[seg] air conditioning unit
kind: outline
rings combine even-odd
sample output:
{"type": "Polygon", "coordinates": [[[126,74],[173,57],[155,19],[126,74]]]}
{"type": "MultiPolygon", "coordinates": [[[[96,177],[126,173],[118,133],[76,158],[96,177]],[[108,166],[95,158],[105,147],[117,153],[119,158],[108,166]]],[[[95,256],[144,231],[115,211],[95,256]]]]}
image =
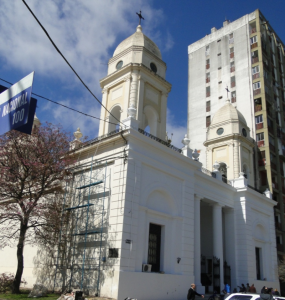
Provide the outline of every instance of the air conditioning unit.
{"type": "Polygon", "coordinates": [[[151,269],[152,265],[148,264],[143,264],[142,267],[142,272],[151,272],[151,269]]]}

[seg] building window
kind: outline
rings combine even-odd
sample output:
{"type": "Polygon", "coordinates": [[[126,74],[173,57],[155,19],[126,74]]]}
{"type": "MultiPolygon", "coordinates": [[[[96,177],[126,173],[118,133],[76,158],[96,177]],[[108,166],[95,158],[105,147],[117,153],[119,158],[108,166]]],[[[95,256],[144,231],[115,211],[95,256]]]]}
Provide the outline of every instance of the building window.
{"type": "Polygon", "coordinates": [[[232,76],[231,79],[231,86],[232,88],[236,86],[235,77],[236,76],[232,76]]]}
{"type": "Polygon", "coordinates": [[[224,97],[220,96],[219,99],[222,99],[224,97]]]}
{"type": "Polygon", "coordinates": [[[221,42],[221,39],[220,39],[218,40],[217,41],[217,42],[221,42]]]}
{"type": "Polygon", "coordinates": [[[160,272],[160,268],[161,246],[161,227],[160,225],[152,224],[150,222],[149,229],[149,237],[148,256],[148,264],[152,264],[152,268],[151,271],[154,272],[160,272]]]}
{"type": "Polygon", "coordinates": [[[206,118],[206,127],[209,127],[211,123],[211,118],[212,117],[208,116],[206,118]]]}
{"type": "Polygon", "coordinates": [[[253,36],[255,37],[250,38],[251,49],[256,48],[258,44],[257,43],[257,36],[253,36]]]}
{"type": "Polygon", "coordinates": [[[209,55],[210,49],[209,45],[206,46],[205,55],[208,56],[209,55]]]}
{"type": "Polygon", "coordinates": [[[206,87],[206,97],[209,97],[210,95],[210,86],[206,87]]]}
{"type": "Polygon", "coordinates": [[[254,96],[260,94],[261,92],[261,86],[260,82],[257,82],[253,84],[253,94],[254,96]]]}
{"type": "Polygon", "coordinates": [[[260,151],[258,157],[258,165],[261,166],[265,166],[266,164],[266,158],[265,151],[260,151]]]}
{"type": "Polygon", "coordinates": [[[257,66],[253,67],[252,69],[253,79],[252,77],[253,80],[260,77],[260,69],[258,64],[257,66]]]}
{"type": "Polygon", "coordinates": [[[234,42],[233,33],[230,33],[229,36],[229,44],[233,44],[234,42]]]}
{"type": "Polygon", "coordinates": [[[210,67],[210,59],[207,59],[206,62],[206,69],[209,69],[210,67]]]}
{"type": "Polygon", "coordinates": [[[208,73],[210,72],[206,73],[206,83],[209,83],[210,81],[210,73],[208,73]]]}
{"type": "Polygon", "coordinates": [[[252,64],[253,64],[259,61],[258,56],[258,50],[251,52],[252,58],[252,64]]]}
{"type": "Polygon", "coordinates": [[[234,56],[234,47],[231,47],[230,50],[230,58],[233,58],[234,56]]]}
{"type": "Polygon", "coordinates": [[[206,104],[206,112],[209,112],[211,109],[211,101],[207,101],[206,104]]]}
{"type": "Polygon", "coordinates": [[[255,250],[256,258],[256,278],[257,280],[261,280],[262,279],[261,272],[261,248],[257,248],[256,246],[255,250]]]}
{"type": "Polygon", "coordinates": [[[119,255],[117,254],[119,253],[118,248],[109,248],[109,258],[118,258],[119,255]]]}
{"type": "Polygon", "coordinates": [[[256,129],[258,130],[263,128],[263,115],[259,115],[255,117],[255,119],[256,129]]]}
{"type": "Polygon", "coordinates": [[[236,101],[236,91],[232,91],[234,92],[231,92],[231,103],[235,103],[236,101]]]}
{"type": "Polygon", "coordinates": [[[256,139],[258,147],[260,147],[264,146],[264,133],[262,132],[257,134],[256,135],[256,139]]]}
{"type": "Polygon", "coordinates": [[[230,72],[234,72],[235,70],[235,62],[233,61],[231,62],[230,63],[230,72]]]}

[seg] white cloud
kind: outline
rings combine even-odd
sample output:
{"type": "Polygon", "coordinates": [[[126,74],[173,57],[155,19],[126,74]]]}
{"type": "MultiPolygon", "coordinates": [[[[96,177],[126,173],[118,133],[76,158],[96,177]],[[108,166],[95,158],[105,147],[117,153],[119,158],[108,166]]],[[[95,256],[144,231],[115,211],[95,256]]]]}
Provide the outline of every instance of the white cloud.
{"type": "Polygon", "coordinates": [[[171,143],[175,146],[179,148],[183,148],[183,144],[181,142],[187,132],[187,126],[182,126],[177,124],[174,119],[174,116],[168,108],[167,111],[167,124],[166,129],[167,127],[168,136],[170,137],[173,132],[172,141],[171,143]]]}
{"type": "MultiPolygon", "coordinates": [[[[164,15],[162,9],[155,9],[151,7],[151,1],[100,0],[52,0],[48,1],[36,0],[26,0],[26,1],[60,50],[93,92],[101,101],[101,91],[98,80],[106,76],[106,65],[110,57],[112,57],[114,48],[124,39],[133,33],[138,23],[138,18],[135,13],[140,8],[145,19],[143,23],[143,32],[156,42],[163,51],[173,45],[173,40],[166,28],[164,32],[158,29],[164,19],[164,15]]],[[[49,97],[53,100],[65,103],[74,108],[98,117],[100,116],[100,106],[85,90],[80,97],[73,98],[65,96],[65,91],[74,91],[82,85],[55,49],[22,1],[2,0],[0,8],[0,59],[2,63],[0,70],[4,75],[7,70],[27,74],[34,70],[36,82],[47,82],[45,89],[50,91],[49,97]],[[53,79],[60,83],[60,91],[53,87],[53,79]]],[[[64,128],[73,131],[80,127],[83,133],[92,138],[98,133],[98,122],[93,119],[85,117],[53,104],[46,104],[43,100],[39,100],[37,114],[42,122],[46,120],[56,123],[60,122],[64,128]]],[[[37,93],[37,88],[35,84],[33,90],[37,93]]]]}

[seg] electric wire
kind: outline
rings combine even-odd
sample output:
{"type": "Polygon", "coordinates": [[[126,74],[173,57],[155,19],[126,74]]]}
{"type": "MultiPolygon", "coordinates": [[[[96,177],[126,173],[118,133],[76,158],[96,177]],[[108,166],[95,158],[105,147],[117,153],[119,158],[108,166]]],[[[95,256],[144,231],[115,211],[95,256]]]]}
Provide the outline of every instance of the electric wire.
{"type": "Polygon", "coordinates": [[[33,16],[40,26],[45,33],[52,44],[57,51],[65,61],[84,86],[97,101],[112,117],[124,126],[124,124],[113,115],[101,102],[93,93],[89,88],[84,82],[64,56],[53,41],[44,27],[38,19],[25,1],[26,0],[22,0],[22,1],[33,16]]]}
{"type": "MultiPolygon", "coordinates": [[[[99,118],[88,114],[75,109],[60,103],[47,98],[38,94],[32,92],[32,94],[36,96],[51,102],[55,104],[59,105],[68,109],[76,112],[86,116],[89,117],[102,121],[115,125],[117,125],[117,123],[115,123],[99,118]]],[[[13,85],[13,84],[1,78],[0,79],[0,80],[7,83],[11,85],[13,85]]]]}

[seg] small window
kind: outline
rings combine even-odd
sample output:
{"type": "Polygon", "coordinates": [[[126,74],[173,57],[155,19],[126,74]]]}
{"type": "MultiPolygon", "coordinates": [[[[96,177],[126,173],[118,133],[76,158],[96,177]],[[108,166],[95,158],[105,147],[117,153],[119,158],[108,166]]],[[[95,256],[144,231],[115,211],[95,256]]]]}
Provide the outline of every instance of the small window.
{"type": "Polygon", "coordinates": [[[116,66],[117,71],[118,70],[121,69],[123,65],[123,61],[119,61],[116,66]]]}
{"type": "Polygon", "coordinates": [[[222,40],[220,39],[218,40],[216,41],[219,42],[222,40]]]}
{"type": "Polygon", "coordinates": [[[206,118],[206,127],[209,127],[211,123],[211,118],[212,117],[208,116],[206,118]]]}
{"type": "Polygon", "coordinates": [[[256,124],[263,123],[263,115],[259,115],[255,117],[255,122],[256,124]]]}
{"type": "Polygon", "coordinates": [[[154,63],[150,63],[150,67],[153,72],[156,73],[157,72],[157,68],[155,64],[154,63]]]}
{"type": "Polygon", "coordinates": [[[232,39],[233,37],[233,33],[230,33],[229,35],[229,39],[232,39]]]}
{"type": "Polygon", "coordinates": [[[210,72],[206,73],[206,83],[209,83],[210,81],[210,73],[208,73],[210,72]]]}
{"type": "Polygon", "coordinates": [[[222,82],[223,81],[219,81],[218,84],[221,84],[222,82]]]}
{"type": "Polygon", "coordinates": [[[222,53],[218,53],[217,56],[220,56],[221,54],[222,53]]]}
{"type": "Polygon", "coordinates": [[[231,87],[235,87],[236,83],[235,85],[235,76],[232,76],[231,79],[231,87]]]}
{"type": "Polygon", "coordinates": [[[259,65],[256,66],[252,68],[252,73],[253,75],[260,72],[259,65]]]}
{"type": "Polygon", "coordinates": [[[118,258],[118,252],[119,254],[118,248],[109,248],[109,258],[118,258]]]}
{"type": "Polygon", "coordinates": [[[220,96],[219,99],[222,99],[223,97],[224,96],[220,96]]]}
{"type": "Polygon", "coordinates": [[[236,91],[232,91],[234,92],[231,92],[231,102],[234,103],[236,102],[236,91]]]}
{"type": "Polygon", "coordinates": [[[251,45],[255,43],[257,43],[257,36],[253,36],[255,37],[250,38],[250,43],[251,45]]]}
{"type": "Polygon", "coordinates": [[[206,87],[206,97],[209,97],[210,95],[210,86],[206,87]]]}
{"type": "Polygon", "coordinates": [[[256,141],[258,142],[259,141],[263,141],[264,139],[264,133],[263,132],[261,133],[256,134],[256,141]]]}
{"type": "Polygon", "coordinates": [[[206,104],[206,112],[209,112],[211,109],[211,101],[207,101],[206,104]]]}
{"type": "Polygon", "coordinates": [[[209,55],[210,49],[209,45],[206,46],[205,55],[208,56],[209,55]]]}
{"type": "Polygon", "coordinates": [[[260,82],[257,82],[253,84],[253,90],[256,90],[261,88],[261,86],[260,82]]]}

